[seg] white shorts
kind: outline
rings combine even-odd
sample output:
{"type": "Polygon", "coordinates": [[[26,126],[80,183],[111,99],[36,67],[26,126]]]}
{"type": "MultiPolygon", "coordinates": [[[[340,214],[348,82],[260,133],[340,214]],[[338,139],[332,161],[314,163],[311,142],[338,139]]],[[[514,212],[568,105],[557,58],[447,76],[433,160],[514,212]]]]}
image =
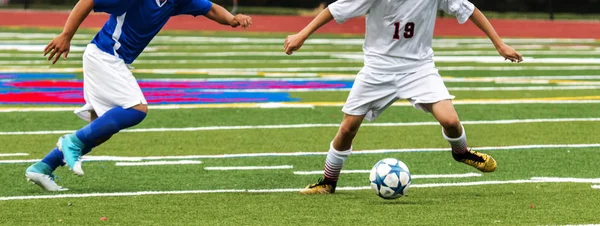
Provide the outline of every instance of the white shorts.
{"type": "Polygon", "coordinates": [[[89,44],[86,49],[83,55],[84,89],[84,98],[86,103],[82,108],[75,110],[75,114],[87,121],[91,121],[91,116],[90,111],[94,111],[99,117],[109,110],[115,107],[122,107],[126,109],[141,104],[148,104],[135,78],[123,60],[116,56],[107,53],[101,50],[94,44],[89,44]]]}
{"type": "Polygon", "coordinates": [[[352,115],[365,115],[365,119],[372,121],[376,119],[385,109],[399,99],[409,100],[412,105],[416,108],[428,112],[423,104],[435,103],[444,100],[449,100],[454,99],[454,96],[450,95],[437,69],[433,68],[427,68],[416,72],[406,73],[393,73],[377,72],[365,67],[358,74],[342,111],[347,114],[352,115]]]}

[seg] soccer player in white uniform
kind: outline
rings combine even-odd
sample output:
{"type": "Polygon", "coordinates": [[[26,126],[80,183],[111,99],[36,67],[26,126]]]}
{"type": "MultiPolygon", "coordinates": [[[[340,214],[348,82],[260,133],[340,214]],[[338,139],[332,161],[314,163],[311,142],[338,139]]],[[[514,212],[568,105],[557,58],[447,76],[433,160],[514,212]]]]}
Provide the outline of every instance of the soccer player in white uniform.
{"type": "Polygon", "coordinates": [[[84,87],[84,96],[86,104],[74,113],[91,123],[77,131],[59,138],[57,145],[43,160],[32,165],[26,169],[26,178],[48,191],[67,190],[55,183],[53,172],[57,167],[66,164],[76,175],[83,175],[81,164],[81,157],[123,129],[137,125],[145,118],[148,110],[146,100],[135,78],[130,70],[130,65],[142,52],[148,44],[173,15],[203,15],[212,20],[224,25],[247,28],[252,24],[250,16],[239,14],[234,16],[222,7],[207,0],[79,0],[67,19],[63,32],[52,40],[43,52],[54,65],[62,56],[66,60],[70,47],[70,42],[80,25],[92,10],[110,14],[110,18],[87,47],[83,55],[84,87]]]}
{"type": "Polygon", "coordinates": [[[297,34],[288,36],[284,44],[285,51],[288,55],[300,49],[306,39],[321,26],[334,19],[340,24],[351,18],[366,14],[366,34],[363,50],[365,55],[363,68],[358,74],[342,111],[346,114],[332,143],[326,158],[324,176],[318,183],[309,185],[299,193],[306,194],[334,194],[340,172],[346,160],[352,151],[352,142],[363,120],[374,120],[389,106],[399,99],[405,99],[411,102],[415,108],[431,113],[441,124],[443,137],[450,143],[453,159],[474,167],[483,172],[493,172],[496,168],[496,161],[489,155],[469,150],[466,141],[466,134],[451,101],[455,97],[450,95],[434,64],[432,45],[433,34],[438,8],[457,17],[459,23],[464,23],[469,19],[489,37],[501,56],[513,62],[522,62],[522,56],[508,45],[504,44],[487,19],[473,4],[466,0],[338,0],[318,15],[313,21],[297,34]]]}

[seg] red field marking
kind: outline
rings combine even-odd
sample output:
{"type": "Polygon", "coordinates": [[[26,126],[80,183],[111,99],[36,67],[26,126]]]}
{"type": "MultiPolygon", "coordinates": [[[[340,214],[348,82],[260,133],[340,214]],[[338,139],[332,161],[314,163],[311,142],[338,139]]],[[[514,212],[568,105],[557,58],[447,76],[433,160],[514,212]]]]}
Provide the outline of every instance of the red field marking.
{"type": "MultiPolygon", "coordinates": [[[[499,34],[504,37],[558,38],[600,38],[600,23],[587,21],[554,21],[532,20],[491,20],[499,34]]],[[[0,11],[0,26],[47,27],[62,27],[68,15],[66,11],[0,11]]],[[[249,31],[258,32],[279,32],[292,33],[300,30],[311,21],[313,17],[293,16],[253,15],[254,23],[249,31]]],[[[215,23],[203,17],[178,16],[171,19],[164,29],[177,30],[229,31],[239,31],[243,29],[235,29],[215,23]]],[[[465,25],[460,25],[454,18],[443,18],[437,20],[435,36],[485,36],[478,28],[470,22],[465,25]]],[[[324,33],[336,33],[363,34],[365,30],[365,23],[363,18],[354,18],[343,24],[330,23],[324,26],[319,32],[324,33]]],[[[82,26],[95,28],[103,26],[109,15],[100,13],[91,15],[82,26]]]]}

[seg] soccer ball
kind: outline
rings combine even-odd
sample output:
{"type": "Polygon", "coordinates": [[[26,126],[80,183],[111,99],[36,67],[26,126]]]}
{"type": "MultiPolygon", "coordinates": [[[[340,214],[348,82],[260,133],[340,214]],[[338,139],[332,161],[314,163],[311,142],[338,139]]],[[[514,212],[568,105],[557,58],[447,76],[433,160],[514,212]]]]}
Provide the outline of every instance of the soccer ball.
{"type": "Polygon", "coordinates": [[[411,176],[408,167],[403,162],[393,158],[386,158],[376,163],[372,169],[369,176],[370,184],[372,188],[378,196],[384,199],[396,199],[403,196],[407,191],[411,183],[411,176]]]}

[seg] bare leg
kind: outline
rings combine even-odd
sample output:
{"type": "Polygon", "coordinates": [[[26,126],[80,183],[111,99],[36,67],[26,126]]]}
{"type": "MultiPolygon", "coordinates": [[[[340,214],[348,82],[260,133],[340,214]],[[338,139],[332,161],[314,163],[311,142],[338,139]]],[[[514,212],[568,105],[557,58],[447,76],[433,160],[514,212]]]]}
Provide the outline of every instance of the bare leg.
{"type": "Polygon", "coordinates": [[[483,172],[490,172],[495,171],[497,164],[495,160],[489,155],[474,151],[468,149],[465,129],[461,124],[455,109],[454,108],[451,100],[443,100],[436,103],[426,105],[426,107],[438,121],[443,128],[442,132],[445,139],[449,142],[452,149],[452,155],[455,160],[474,167],[483,172]]]}
{"type": "Polygon", "coordinates": [[[457,113],[453,105],[451,100],[443,100],[436,103],[426,105],[427,110],[430,111],[443,128],[443,135],[450,144],[454,153],[461,154],[467,152],[468,148],[466,142],[466,135],[461,124],[457,113]]]}

